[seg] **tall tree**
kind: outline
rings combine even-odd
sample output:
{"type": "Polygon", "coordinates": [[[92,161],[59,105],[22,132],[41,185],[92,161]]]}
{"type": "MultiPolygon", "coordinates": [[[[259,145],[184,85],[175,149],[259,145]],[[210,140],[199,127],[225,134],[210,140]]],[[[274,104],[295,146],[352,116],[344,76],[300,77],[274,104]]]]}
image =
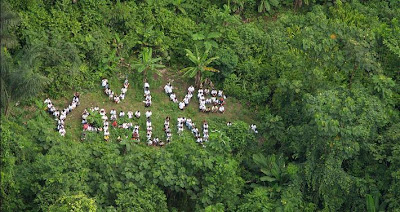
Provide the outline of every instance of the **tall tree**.
{"type": "Polygon", "coordinates": [[[9,106],[12,101],[17,101],[27,97],[33,96],[43,88],[46,78],[37,73],[33,72],[34,63],[38,52],[33,49],[29,49],[25,51],[21,59],[24,62],[17,65],[14,64],[14,59],[9,52],[7,48],[13,48],[18,44],[17,39],[13,35],[9,33],[9,29],[18,23],[18,16],[10,10],[9,6],[3,2],[1,4],[1,28],[0,32],[1,44],[1,66],[0,73],[1,77],[0,81],[1,105],[1,112],[7,115],[9,110],[9,106]]]}
{"type": "Polygon", "coordinates": [[[219,58],[220,57],[214,57],[208,58],[209,54],[211,48],[208,46],[203,53],[199,52],[199,51],[196,45],[195,51],[196,49],[195,54],[190,50],[189,49],[185,49],[186,53],[186,55],[189,59],[189,60],[195,65],[191,67],[187,67],[181,70],[181,72],[185,72],[183,76],[191,78],[195,78],[195,83],[196,87],[200,87],[202,74],[207,71],[212,72],[220,72],[217,69],[207,66],[215,60],[219,58]]]}

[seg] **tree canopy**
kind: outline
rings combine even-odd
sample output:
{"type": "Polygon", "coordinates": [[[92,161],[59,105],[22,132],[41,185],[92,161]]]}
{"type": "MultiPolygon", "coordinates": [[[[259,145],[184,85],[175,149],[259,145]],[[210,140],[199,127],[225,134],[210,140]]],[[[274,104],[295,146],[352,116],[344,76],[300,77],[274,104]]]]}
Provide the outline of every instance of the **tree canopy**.
{"type": "MultiPolygon", "coordinates": [[[[1,2],[1,84],[0,211],[400,211],[400,0],[226,0],[222,1],[196,0],[96,1],[90,0],[30,1],[6,0],[1,2]],[[144,141],[136,142],[127,137],[128,130],[110,126],[112,139],[105,142],[101,133],[82,131],[82,111],[95,106],[125,111],[151,110],[155,137],[164,138],[163,126],[166,117],[171,116],[172,142],[162,147],[147,146],[144,141]],[[190,84],[200,86],[202,79],[207,79],[227,96],[225,113],[200,113],[196,97],[184,110],[179,110],[163,92],[163,86],[170,81],[179,99],[185,95],[190,84]],[[80,92],[81,105],[66,117],[67,136],[63,137],[55,130],[56,122],[45,110],[44,100],[50,97],[57,108],[64,108],[74,92],[80,92]],[[189,117],[200,126],[206,120],[210,126],[210,140],[199,146],[188,129],[178,136],[176,119],[183,116],[189,117]],[[129,90],[123,103],[117,105],[109,101],[100,85],[106,77],[112,89],[116,90],[124,79],[129,79],[129,90]],[[149,109],[143,106],[143,81],[150,78],[153,103],[149,109]],[[250,128],[250,124],[257,124],[258,134],[250,128]]],[[[144,130],[147,122],[143,117],[134,122],[144,130]]],[[[103,122],[99,114],[89,119],[99,125],[103,122]]],[[[141,132],[141,139],[147,136],[141,132]]]]}

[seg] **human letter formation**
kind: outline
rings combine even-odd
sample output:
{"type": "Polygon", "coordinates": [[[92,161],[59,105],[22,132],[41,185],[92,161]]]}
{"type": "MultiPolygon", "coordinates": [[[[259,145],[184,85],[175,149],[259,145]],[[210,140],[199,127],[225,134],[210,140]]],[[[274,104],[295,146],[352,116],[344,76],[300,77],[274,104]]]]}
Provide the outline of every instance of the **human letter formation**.
{"type": "MultiPolygon", "coordinates": [[[[119,112],[119,115],[115,109],[110,110],[110,118],[107,117],[105,109],[100,109],[98,106],[83,110],[82,117],[83,130],[89,132],[103,132],[105,140],[109,140],[110,134],[110,125],[114,128],[120,128],[132,131],[132,140],[139,140],[139,125],[135,125],[129,120],[138,119],[141,117],[140,111],[129,111],[125,114],[124,110],[119,112]],[[98,121],[94,120],[97,115],[98,121]],[[120,122],[116,121],[120,118],[120,122]]],[[[199,102],[199,111],[204,112],[215,112],[224,113],[225,109],[226,97],[222,90],[217,90],[213,88],[205,88],[199,87],[197,95],[199,102]],[[211,104],[211,107],[207,107],[206,104],[211,104]]],[[[77,91],[73,97],[72,101],[67,108],[59,111],[48,97],[43,103],[47,104],[46,109],[50,114],[54,116],[57,123],[57,130],[61,136],[65,136],[66,132],[65,127],[65,120],[68,114],[72,112],[80,103],[80,95],[77,91]]],[[[146,116],[146,137],[148,145],[163,145],[170,142],[172,138],[172,131],[170,127],[170,117],[166,117],[164,124],[164,130],[166,137],[165,143],[158,138],[153,138],[152,134],[153,130],[151,119],[152,112],[148,109],[145,114],[146,116]]],[[[184,126],[191,131],[199,144],[209,140],[208,128],[208,124],[205,120],[202,127],[203,133],[201,137],[199,130],[190,118],[179,117],[177,125],[178,134],[182,133],[184,126]]],[[[164,88],[165,93],[169,96],[170,100],[177,104],[180,110],[184,110],[190,102],[194,94],[195,89],[192,85],[187,89],[187,93],[181,102],[178,99],[170,82],[164,88]]],[[[129,85],[128,79],[125,79],[120,96],[111,90],[107,79],[102,79],[102,86],[106,95],[117,104],[124,99],[129,85]]],[[[149,84],[146,80],[143,87],[145,100],[143,102],[146,108],[151,107],[152,101],[149,84]]],[[[254,124],[250,127],[254,133],[258,133],[254,124]]]]}

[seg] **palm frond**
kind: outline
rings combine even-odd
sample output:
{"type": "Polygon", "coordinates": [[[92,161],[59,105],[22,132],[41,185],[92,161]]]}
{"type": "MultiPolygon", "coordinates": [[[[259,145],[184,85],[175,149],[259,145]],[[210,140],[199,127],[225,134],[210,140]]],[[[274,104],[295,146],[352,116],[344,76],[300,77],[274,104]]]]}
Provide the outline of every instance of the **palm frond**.
{"type": "Polygon", "coordinates": [[[219,59],[219,57],[214,57],[207,59],[204,63],[204,65],[208,65],[209,64],[215,60],[219,59]]]}
{"type": "Polygon", "coordinates": [[[214,68],[210,67],[204,67],[204,70],[212,72],[220,72],[220,71],[214,68]]]}

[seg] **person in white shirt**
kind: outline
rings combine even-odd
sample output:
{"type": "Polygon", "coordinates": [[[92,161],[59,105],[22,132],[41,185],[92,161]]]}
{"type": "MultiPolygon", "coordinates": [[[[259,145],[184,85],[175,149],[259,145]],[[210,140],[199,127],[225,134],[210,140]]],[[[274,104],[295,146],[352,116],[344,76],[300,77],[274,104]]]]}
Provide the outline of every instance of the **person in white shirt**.
{"type": "Polygon", "coordinates": [[[222,90],[218,90],[218,96],[221,97],[223,96],[223,91],[222,90]]]}
{"type": "Polygon", "coordinates": [[[87,113],[83,113],[82,115],[82,119],[85,120],[86,120],[89,114],[87,113]]]}
{"type": "Polygon", "coordinates": [[[164,89],[166,94],[170,95],[172,92],[173,88],[169,82],[167,85],[165,85],[164,89]]]}
{"type": "Polygon", "coordinates": [[[217,94],[217,90],[213,89],[211,92],[211,95],[215,97],[217,94]]]}
{"type": "Polygon", "coordinates": [[[59,133],[62,134],[60,135],[64,137],[66,133],[66,130],[62,127],[59,131],[59,133]]]}
{"type": "Polygon", "coordinates": [[[71,112],[73,109],[73,107],[71,103],[68,107],[68,109],[67,113],[71,112]]]}
{"type": "Polygon", "coordinates": [[[108,82],[108,80],[107,79],[103,79],[102,82],[102,87],[106,87],[106,85],[108,82]]]}
{"type": "Polygon", "coordinates": [[[125,116],[125,113],[122,111],[120,111],[119,116],[121,117],[125,116]]]}
{"type": "Polygon", "coordinates": [[[105,88],[105,93],[106,95],[110,95],[111,91],[111,89],[107,88],[106,90],[105,88]]]}
{"type": "Polygon", "coordinates": [[[192,129],[192,133],[196,135],[199,131],[198,132],[198,128],[194,126],[192,129]]]}
{"type": "Polygon", "coordinates": [[[164,90],[166,94],[169,94],[168,90],[169,92],[169,82],[168,84],[164,86],[164,90]]]}
{"type": "Polygon", "coordinates": [[[149,89],[149,82],[148,84],[147,79],[144,84],[144,88],[149,89]]]}
{"type": "Polygon", "coordinates": [[[209,136],[208,132],[207,134],[204,134],[203,139],[204,141],[208,141],[209,137],[209,136]]]}
{"type": "Polygon", "coordinates": [[[158,137],[156,137],[153,141],[154,145],[160,144],[159,143],[160,141],[158,137]]]}
{"type": "Polygon", "coordinates": [[[223,113],[224,113],[225,109],[224,110],[224,106],[220,106],[219,109],[220,112],[223,113]]]}
{"type": "Polygon", "coordinates": [[[112,109],[110,112],[111,115],[116,115],[117,113],[115,109],[112,109]]]}
{"type": "Polygon", "coordinates": [[[128,88],[129,84],[129,83],[128,79],[125,79],[124,83],[124,87],[127,88],[128,88]]]}
{"type": "Polygon", "coordinates": [[[232,126],[232,122],[227,122],[227,126],[232,126]]]}
{"type": "Polygon", "coordinates": [[[77,107],[77,102],[72,102],[71,105],[71,111],[77,107]]]}
{"type": "Polygon", "coordinates": [[[124,94],[127,92],[127,88],[123,87],[122,89],[121,87],[121,93],[124,94]]]}
{"type": "Polygon", "coordinates": [[[186,121],[186,125],[190,131],[191,129],[192,131],[193,124],[191,119],[187,119],[186,121]]]}
{"type": "Polygon", "coordinates": [[[209,89],[204,89],[204,94],[207,95],[210,93],[209,89]]]}
{"type": "Polygon", "coordinates": [[[169,131],[169,133],[167,133],[167,137],[166,141],[169,143],[171,140],[172,135],[169,131]]]}
{"type": "Polygon", "coordinates": [[[149,119],[147,119],[146,124],[147,127],[151,127],[152,125],[151,120],[149,119]]]}
{"type": "Polygon", "coordinates": [[[165,129],[169,128],[169,124],[170,118],[168,117],[167,116],[164,122],[164,125],[165,129]]]}
{"type": "Polygon", "coordinates": [[[253,131],[253,132],[257,134],[258,133],[257,126],[254,124],[253,124],[250,126],[253,131]]]}
{"type": "Polygon", "coordinates": [[[183,123],[183,119],[180,117],[177,118],[178,123],[183,123]]]}
{"type": "Polygon", "coordinates": [[[49,112],[52,113],[56,111],[56,109],[52,104],[50,108],[49,106],[49,112]]]}
{"type": "Polygon", "coordinates": [[[176,97],[175,93],[171,93],[170,98],[172,101],[176,98],[176,97]]]}
{"type": "Polygon", "coordinates": [[[118,104],[120,101],[120,97],[118,96],[114,96],[114,102],[118,104]]]}
{"type": "Polygon", "coordinates": [[[185,105],[185,103],[183,102],[179,102],[179,109],[182,110],[184,109],[185,105]]]}
{"type": "Polygon", "coordinates": [[[58,125],[64,125],[64,120],[58,119],[58,125]]]}
{"type": "Polygon", "coordinates": [[[121,99],[119,100],[124,100],[125,96],[125,93],[121,93],[119,97],[121,99]]]}
{"type": "Polygon", "coordinates": [[[127,114],[128,118],[131,119],[133,118],[133,112],[132,111],[128,111],[127,114]]]}
{"type": "Polygon", "coordinates": [[[73,102],[77,103],[76,104],[76,105],[80,105],[80,101],[79,97],[75,96],[73,98],[73,102]]]}
{"type": "Polygon", "coordinates": [[[203,92],[199,92],[204,90],[199,90],[198,93],[197,97],[200,98],[203,96],[203,92]]]}
{"type": "Polygon", "coordinates": [[[195,89],[192,85],[188,88],[188,93],[193,93],[195,89]]]}
{"type": "Polygon", "coordinates": [[[60,114],[58,110],[57,109],[54,113],[53,111],[53,115],[56,117],[58,117],[60,114]]]}
{"type": "Polygon", "coordinates": [[[202,112],[205,112],[207,108],[206,107],[204,104],[200,104],[199,106],[199,110],[202,112]]]}
{"type": "Polygon", "coordinates": [[[135,117],[138,118],[140,118],[141,114],[140,115],[140,111],[136,111],[135,113],[135,117]]]}
{"type": "Polygon", "coordinates": [[[112,90],[109,94],[109,98],[110,100],[114,100],[114,93],[112,90]]]}
{"type": "Polygon", "coordinates": [[[147,112],[146,110],[146,118],[147,118],[151,117],[152,113],[149,109],[147,112]]]}
{"type": "Polygon", "coordinates": [[[145,90],[144,92],[144,96],[150,95],[151,91],[150,93],[150,90],[145,90]]]}
{"type": "Polygon", "coordinates": [[[218,106],[214,105],[212,107],[212,112],[217,112],[218,110],[218,106]]]}
{"type": "Polygon", "coordinates": [[[208,123],[205,121],[203,121],[203,129],[208,129],[208,123]]]}
{"type": "Polygon", "coordinates": [[[190,102],[189,98],[187,97],[185,97],[184,100],[185,105],[187,106],[190,102]]]}
{"type": "Polygon", "coordinates": [[[105,109],[101,109],[99,113],[100,113],[101,116],[104,116],[106,113],[105,109]]]}
{"type": "Polygon", "coordinates": [[[45,99],[44,103],[48,104],[52,102],[51,101],[48,97],[47,99],[45,99]]]}
{"type": "Polygon", "coordinates": [[[143,101],[145,105],[145,107],[150,107],[151,105],[151,100],[147,99],[148,100],[143,101]]]}
{"type": "Polygon", "coordinates": [[[150,102],[152,98],[151,95],[147,95],[145,99],[148,100],[150,100],[150,102]]]}

